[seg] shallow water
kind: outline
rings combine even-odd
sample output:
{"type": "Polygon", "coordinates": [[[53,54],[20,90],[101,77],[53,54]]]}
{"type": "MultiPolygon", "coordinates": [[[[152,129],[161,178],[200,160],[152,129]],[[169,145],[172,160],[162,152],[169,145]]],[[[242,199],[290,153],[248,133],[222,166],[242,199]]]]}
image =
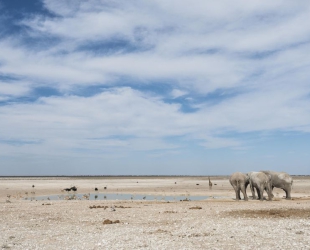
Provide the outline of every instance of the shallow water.
{"type": "Polygon", "coordinates": [[[101,193],[92,193],[90,194],[69,194],[42,196],[37,196],[25,198],[27,200],[144,200],[155,201],[153,200],[161,201],[159,200],[166,201],[171,201],[204,200],[210,198],[210,196],[200,196],[182,195],[176,196],[154,195],[146,195],[138,194],[134,195],[130,194],[106,193],[107,194],[101,193]]]}

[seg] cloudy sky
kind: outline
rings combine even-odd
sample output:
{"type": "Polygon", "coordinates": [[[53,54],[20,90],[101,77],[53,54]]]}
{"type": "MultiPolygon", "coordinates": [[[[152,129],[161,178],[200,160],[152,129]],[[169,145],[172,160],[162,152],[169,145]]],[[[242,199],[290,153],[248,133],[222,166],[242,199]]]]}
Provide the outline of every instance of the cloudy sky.
{"type": "Polygon", "coordinates": [[[265,169],[283,170],[293,174],[310,174],[310,2],[306,0],[287,1],[253,0],[192,1],[186,0],[135,0],[131,1],[107,0],[91,0],[87,1],[71,0],[0,0],[0,175],[152,174],[209,175],[265,169]]]}

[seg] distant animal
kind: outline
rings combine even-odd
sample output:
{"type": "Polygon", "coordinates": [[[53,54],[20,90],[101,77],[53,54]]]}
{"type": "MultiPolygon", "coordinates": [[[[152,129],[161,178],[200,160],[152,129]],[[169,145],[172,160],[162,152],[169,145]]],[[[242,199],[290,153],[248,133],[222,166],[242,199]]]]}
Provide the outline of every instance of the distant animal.
{"type": "MultiPolygon", "coordinates": [[[[273,190],[274,187],[279,188],[285,191],[286,195],[286,199],[291,199],[291,192],[293,181],[292,177],[287,173],[285,172],[266,171],[265,171],[260,171],[263,172],[266,174],[269,174],[271,177],[271,189],[273,190]]],[[[273,198],[273,195],[272,196],[273,198]]]]}
{"type": "Polygon", "coordinates": [[[32,185],[32,188],[36,187],[34,186],[36,185],[32,185]]]}
{"type": "Polygon", "coordinates": [[[240,192],[240,190],[243,194],[245,202],[246,201],[248,201],[248,197],[246,193],[246,189],[249,183],[249,176],[240,172],[236,172],[231,175],[229,180],[235,191],[236,196],[236,200],[238,201],[241,199],[240,192]]]}
{"type": "Polygon", "coordinates": [[[74,186],[72,187],[71,188],[72,191],[77,191],[77,187],[74,186]]]}
{"type": "Polygon", "coordinates": [[[104,187],[104,189],[107,189],[107,187],[104,187]]]}
{"type": "Polygon", "coordinates": [[[209,188],[212,188],[212,183],[210,179],[210,176],[209,178],[209,188]]]}
{"type": "Polygon", "coordinates": [[[95,187],[95,191],[98,191],[98,189],[99,188],[95,187]]]}
{"type": "Polygon", "coordinates": [[[68,192],[71,191],[71,188],[65,188],[64,190],[68,192]]]}
{"type": "Polygon", "coordinates": [[[256,199],[254,188],[256,189],[258,195],[258,199],[262,201],[263,201],[263,194],[264,190],[266,190],[268,195],[269,200],[272,200],[273,194],[272,196],[271,181],[271,175],[263,173],[264,172],[251,172],[246,175],[249,176],[251,192],[252,192],[253,199],[256,199]]]}

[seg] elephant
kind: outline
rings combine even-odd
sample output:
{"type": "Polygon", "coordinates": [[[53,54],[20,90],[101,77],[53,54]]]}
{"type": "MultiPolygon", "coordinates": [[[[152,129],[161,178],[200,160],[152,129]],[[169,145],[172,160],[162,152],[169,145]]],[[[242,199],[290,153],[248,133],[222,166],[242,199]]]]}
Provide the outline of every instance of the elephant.
{"type": "Polygon", "coordinates": [[[240,194],[240,190],[243,194],[245,202],[246,201],[248,201],[248,197],[246,193],[246,189],[249,183],[249,178],[247,175],[240,172],[236,172],[231,175],[229,180],[235,191],[236,195],[236,200],[238,201],[241,199],[240,194]]]}
{"type": "Polygon", "coordinates": [[[263,173],[264,172],[251,172],[246,175],[249,177],[250,182],[250,186],[253,198],[254,199],[256,199],[254,188],[256,189],[258,195],[258,199],[262,201],[263,201],[263,194],[264,190],[266,190],[268,195],[269,200],[272,200],[273,196],[272,194],[271,183],[271,175],[263,173]]]}
{"type": "Polygon", "coordinates": [[[286,199],[291,199],[291,190],[293,182],[293,180],[291,176],[288,173],[284,172],[266,171],[260,171],[270,175],[271,175],[271,185],[272,191],[274,187],[279,188],[284,190],[286,194],[286,199]]]}

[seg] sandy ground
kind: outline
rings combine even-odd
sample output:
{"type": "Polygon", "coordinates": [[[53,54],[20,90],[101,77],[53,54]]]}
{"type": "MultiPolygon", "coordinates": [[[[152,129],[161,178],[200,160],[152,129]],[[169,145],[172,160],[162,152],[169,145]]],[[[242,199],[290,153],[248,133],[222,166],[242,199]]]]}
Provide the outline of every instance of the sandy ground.
{"type": "MultiPolygon", "coordinates": [[[[242,201],[238,202],[234,200],[234,191],[230,185],[227,177],[212,177],[213,186],[210,190],[207,177],[168,177],[166,178],[0,178],[0,248],[7,249],[310,249],[310,177],[294,177],[293,200],[283,200],[284,191],[274,188],[275,201],[256,201],[258,200],[242,201]],[[201,201],[130,201],[81,200],[37,201],[23,200],[28,196],[64,194],[61,190],[74,185],[78,188],[77,193],[94,193],[94,187],[98,188],[100,193],[124,193],[152,195],[205,195],[211,198],[201,201]],[[106,220],[120,223],[102,224],[106,220]]],[[[251,195],[248,187],[247,194],[251,195]]]]}

